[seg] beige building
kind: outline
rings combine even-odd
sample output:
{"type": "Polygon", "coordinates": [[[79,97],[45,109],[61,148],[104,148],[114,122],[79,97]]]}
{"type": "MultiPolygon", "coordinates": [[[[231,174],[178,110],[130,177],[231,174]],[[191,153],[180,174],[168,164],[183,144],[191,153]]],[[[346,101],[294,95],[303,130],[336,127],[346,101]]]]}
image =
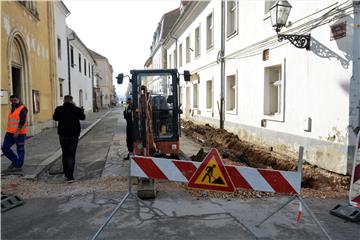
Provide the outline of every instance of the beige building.
{"type": "Polygon", "coordinates": [[[105,108],[110,107],[111,103],[111,101],[113,98],[113,69],[107,58],[91,50],[89,50],[95,60],[97,67],[97,71],[96,82],[95,86],[97,86],[99,94],[95,97],[99,98],[99,107],[101,108],[105,108]]]}
{"type": "Polygon", "coordinates": [[[29,110],[28,118],[29,124],[29,131],[28,135],[36,134],[44,128],[53,126],[52,115],[56,104],[55,98],[57,90],[56,77],[56,62],[54,44],[55,42],[53,10],[53,1],[0,1],[1,9],[1,89],[0,93],[1,103],[1,128],[3,136],[7,121],[7,115],[10,110],[9,96],[13,94],[17,94],[29,110]]]}

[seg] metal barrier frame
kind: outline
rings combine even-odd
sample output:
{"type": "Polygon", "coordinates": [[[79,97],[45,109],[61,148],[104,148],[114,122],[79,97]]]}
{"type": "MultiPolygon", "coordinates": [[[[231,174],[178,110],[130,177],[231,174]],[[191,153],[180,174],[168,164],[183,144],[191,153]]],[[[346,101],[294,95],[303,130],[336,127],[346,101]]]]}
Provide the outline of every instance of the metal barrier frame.
{"type": "Polygon", "coordinates": [[[112,212],[107,219],[101,226],[95,234],[91,239],[91,240],[95,240],[97,238],[104,228],[109,222],[114,215],[122,206],[128,198],[132,197],[139,201],[140,202],[152,212],[157,216],[160,216],[152,207],[147,204],[142,200],[135,194],[134,194],[132,190],[131,177],[131,158],[134,156],[132,155],[131,154],[129,161],[128,180],[128,190],[126,194],[118,204],[112,212]]]}
{"type": "MultiPolygon", "coordinates": [[[[331,238],[324,227],[316,217],[314,213],[312,212],[310,208],[306,203],[299,193],[299,194],[296,194],[289,199],[282,205],[277,209],[266,217],[255,226],[258,227],[278,212],[289,204],[296,199],[300,202],[298,203],[303,205],[305,210],[309,213],[311,217],[314,221],[320,228],[321,230],[328,239],[332,239],[331,238]]],[[[300,179],[302,179],[302,168],[303,156],[304,148],[305,147],[301,146],[299,147],[299,151],[298,166],[297,171],[300,175],[300,179]]],[[[301,185],[301,180],[300,183],[301,185]]]]}
{"type": "MultiPolygon", "coordinates": [[[[134,155],[131,155],[129,160],[128,181],[128,191],[126,194],[113,211],[107,219],[102,225],[91,239],[91,240],[95,240],[114,215],[122,206],[129,197],[133,197],[143,204],[146,207],[157,216],[160,216],[154,209],[149,206],[135,194],[132,192],[131,179],[131,165],[132,159],[134,155]]],[[[331,238],[325,229],[306,203],[300,195],[300,193],[294,195],[287,201],[276,210],[265,218],[260,222],[256,226],[258,227],[278,212],[289,204],[296,199],[303,205],[305,209],[310,215],[314,222],[319,226],[321,230],[328,239],[332,239],[331,238]]],[[[301,190],[302,167],[304,147],[300,145],[299,150],[298,166],[297,171],[299,173],[300,181],[300,188],[301,190]]]]}

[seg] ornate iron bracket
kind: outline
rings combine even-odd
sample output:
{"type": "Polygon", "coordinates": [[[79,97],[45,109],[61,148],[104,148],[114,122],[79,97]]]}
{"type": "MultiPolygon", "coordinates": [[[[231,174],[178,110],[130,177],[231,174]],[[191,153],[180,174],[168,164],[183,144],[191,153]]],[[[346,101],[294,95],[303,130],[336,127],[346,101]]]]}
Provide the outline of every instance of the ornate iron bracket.
{"type": "Polygon", "coordinates": [[[306,35],[302,35],[290,34],[289,35],[285,34],[278,34],[278,41],[280,42],[285,39],[285,40],[289,40],[295,47],[300,48],[306,48],[306,50],[310,50],[310,41],[311,37],[310,34],[306,35]]]}

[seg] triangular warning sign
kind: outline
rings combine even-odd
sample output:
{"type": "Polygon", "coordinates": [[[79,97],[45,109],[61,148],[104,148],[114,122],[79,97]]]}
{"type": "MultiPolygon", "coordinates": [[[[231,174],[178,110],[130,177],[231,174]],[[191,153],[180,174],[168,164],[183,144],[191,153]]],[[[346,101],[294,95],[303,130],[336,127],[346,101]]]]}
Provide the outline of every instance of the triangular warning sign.
{"type": "Polygon", "coordinates": [[[190,179],[188,183],[188,187],[219,191],[233,192],[235,189],[221,158],[216,148],[211,150],[204,159],[199,167],[190,179]]]}

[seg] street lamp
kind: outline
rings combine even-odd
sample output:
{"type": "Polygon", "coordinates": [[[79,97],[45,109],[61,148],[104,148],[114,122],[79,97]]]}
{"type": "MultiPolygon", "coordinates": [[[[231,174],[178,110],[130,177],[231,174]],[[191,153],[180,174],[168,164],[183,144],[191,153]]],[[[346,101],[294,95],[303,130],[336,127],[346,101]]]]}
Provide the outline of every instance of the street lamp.
{"type": "Polygon", "coordinates": [[[278,37],[278,41],[280,42],[285,39],[290,41],[295,47],[300,48],[305,48],[306,50],[310,50],[310,34],[306,35],[288,34],[279,34],[280,31],[283,26],[285,26],[292,7],[287,0],[277,0],[273,6],[269,9],[271,21],[272,25],[277,33],[278,37]]]}

